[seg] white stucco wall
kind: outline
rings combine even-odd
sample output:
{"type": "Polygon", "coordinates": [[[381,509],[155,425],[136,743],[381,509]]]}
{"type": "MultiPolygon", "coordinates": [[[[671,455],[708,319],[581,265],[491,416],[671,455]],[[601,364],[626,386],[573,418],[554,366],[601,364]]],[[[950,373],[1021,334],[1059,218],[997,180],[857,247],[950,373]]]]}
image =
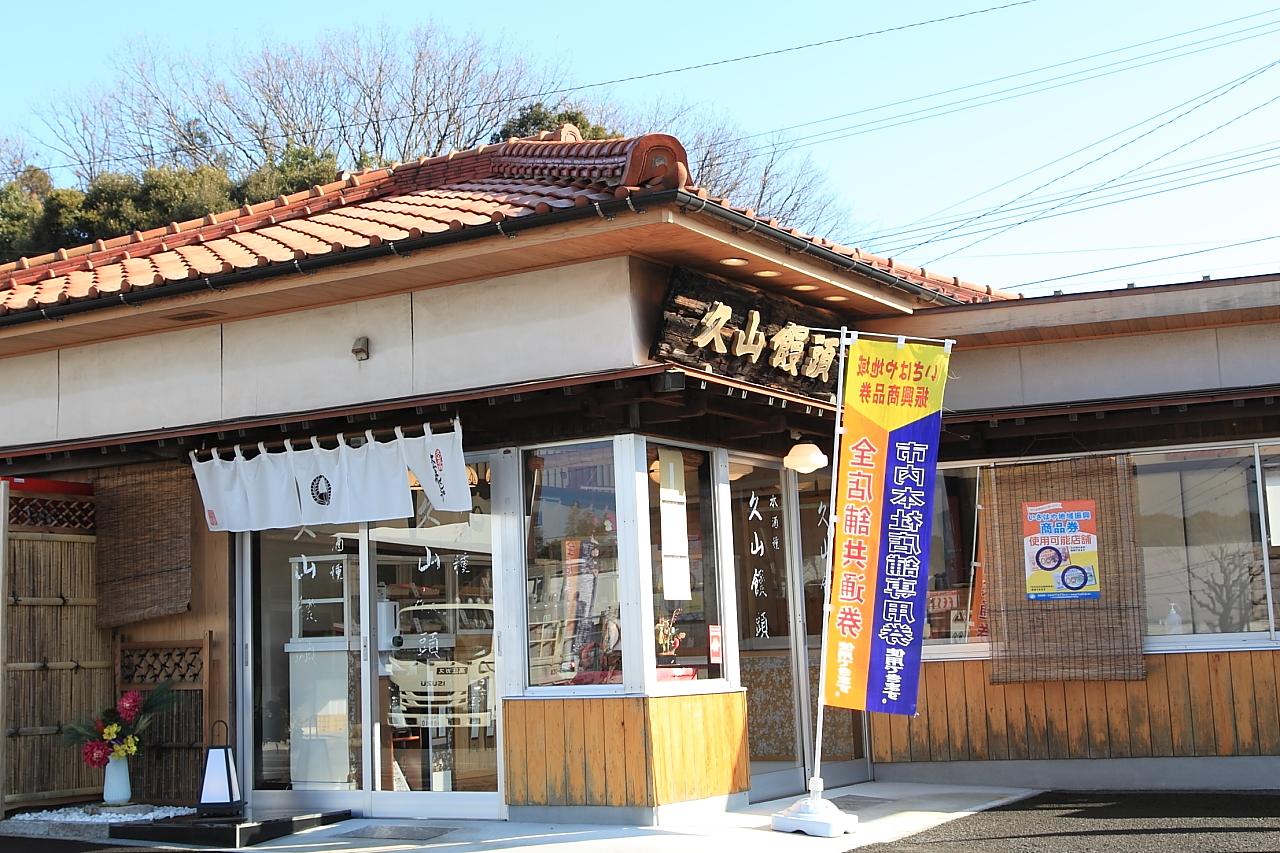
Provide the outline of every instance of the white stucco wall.
{"type": "Polygon", "coordinates": [[[634,298],[631,268],[627,258],[613,258],[324,308],[76,347],[54,352],[0,360],[0,449],[298,412],[632,367],[648,359],[635,330],[642,301],[634,298]],[[351,354],[352,342],[359,336],[369,337],[370,359],[358,363],[351,354]]]}
{"type": "Polygon", "coordinates": [[[58,410],[58,352],[49,352],[0,360],[0,447],[33,443],[57,434],[58,410]]]}
{"type": "Polygon", "coordinates": [[[335,405],[409,396],[413,391],[413,325],[411,319],[411,296],[403,295],[226,324],[223,328],[221,419],[306,410],[335,405]],[[359,363],[351,354],[352,343],[360,336],[369,337],[370,359],[359,363]]]}
{"type": "Polygon", "coordinates": [[[626,258],[614,258],[413,293],[413,383],[415,393],[434,393],[450,389],[495,386],[533,379],[619,368],[634,365],[629,267],[626,258]]]}
{"type": "Polygon", "coordinates": [[[979,410],[1109,399],[1280,383],[1280,324],[1263,324],[1215,329],[1126,336],[1072,342],[967,350],[958,346],[953,355],[951,377],[946,393],[946,407],[954,411],[979,410]]]}
{"type": "Polygon", "coordinates": [[[216,420],[220,414],[221,328],[213,326],[121,340],[63,350],[59,354],[57,438],[63,440],[95,435],[109,435],[216,420]]]}

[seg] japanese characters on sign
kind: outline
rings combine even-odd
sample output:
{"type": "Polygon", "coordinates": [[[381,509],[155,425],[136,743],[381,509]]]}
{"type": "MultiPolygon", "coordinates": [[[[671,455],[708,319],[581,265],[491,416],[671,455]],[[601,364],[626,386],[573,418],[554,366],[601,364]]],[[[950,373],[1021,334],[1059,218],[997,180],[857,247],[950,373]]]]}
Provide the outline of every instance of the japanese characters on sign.
{"type": "Polygon", "coordinates": [[[921,651],[928,606],[928,551],[942,398],[950,352],[939,346],[861,340],[852,343],[847,360],[840,451],[835,471],[834,546],[825,657],[826,675],[825,705],[902,714],[915,714],[921,651]]]}
{"type": "Polygon", "coordinates": [[[832,400],[835,388],[839,336],[826,330],[840,325],[840,317],[829,311],[743,285],[732,284],[676,267],[663,314],[663,324],[653,355],[658,358],[828,401],[832,400]]]}
{"type": "Polygon", "coordinates": [[[812,332],[808,327],[789,321],[768,338],[760,330],[760,311],[748,310],[745,327],[732,333],[731,344],[726,345],[726,325],[732,317],[732,309],[725,303],[717,301],[710,304],[699,321],[692,343],[697,348],[710,347],[717,353],[732,355],[749,359],[753,364],[759,362],[767,347],[769,352],[768,365],[795,377],[802,375],[807,378],[830,382],[838,338],[833,335],[812,332]]]}
{"type": "Polygon", "coordinates": [[[1024,553],[1027,598],[1033,600],[1100,599],[1100,589],[1096,502],[1091,499],[1022,504],[1024,553]]]}
{"type": "Polygon", "coordinates": [[[783,545],[781,530],[781,505],[777,492],[762,496],[753,487],[745,499],[746,524],[743,530],[747,545],[746,565],[749,578],[748,591],[751,603],[752,622],[750,628],[751,636],[757,639],[770,639],[769,609],[771,605],[782,606],[780,602],[770,602],[770,583],[777,567],[781,565],[784,558],[782,553],[783,545]]]}

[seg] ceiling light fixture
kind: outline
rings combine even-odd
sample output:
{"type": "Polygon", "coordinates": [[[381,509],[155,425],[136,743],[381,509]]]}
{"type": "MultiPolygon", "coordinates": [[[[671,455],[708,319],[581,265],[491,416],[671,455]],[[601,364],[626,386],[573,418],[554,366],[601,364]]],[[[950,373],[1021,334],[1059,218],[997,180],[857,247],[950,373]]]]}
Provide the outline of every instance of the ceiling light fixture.
{"type": "Polygon", "coordinates": [[[726,266],[737,267],[745,266],[749,263],[748,259],[737,257],[722,258],[719,263],[726,266]]]}
{"type": "Polygon", "coordinates": [[[755,277],[766,278],[772,278],[780,276],[782,273],[776,270],[765,269],[754,272],[755,277]]]}
{"type": "Polygon", "coordinates": [[[819,289],[818,285],[808,284],[801,284],[792,286],[792,290],[799,292],[806,292],[815,291],[819,289]]]}
{"type": "Polygon", "coordinates": [[[834,302],[841,302],[845,301],[849,298],[843,295],[831,295],[823,297],[823,301],[834,302]]]}
{"type": "Polygon", "coordinates": [[[783,460],[784,467],[802,474],[809,474],[826,466],[829,460],[825,453],[815,444],[811,442],[802,442],[793,446],[783,460]]]}

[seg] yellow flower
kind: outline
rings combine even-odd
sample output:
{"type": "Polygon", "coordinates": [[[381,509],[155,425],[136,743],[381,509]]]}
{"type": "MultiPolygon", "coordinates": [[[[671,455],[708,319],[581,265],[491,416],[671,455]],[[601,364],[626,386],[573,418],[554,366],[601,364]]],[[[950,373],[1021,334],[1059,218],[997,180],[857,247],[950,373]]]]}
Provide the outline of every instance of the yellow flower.
{"type": "Polygon", "coordinates": [[[122,746],[126,754],[131,756],[136,754],[138,750],[138,743],[137,739],[133,734],[126,737],[122,746]]]}
{"type": "Polygon", "coordinates": [[[120,734],[120,726],[117,722],[104,727],[102,734],[103,740],[114,740],[120,734]]]}

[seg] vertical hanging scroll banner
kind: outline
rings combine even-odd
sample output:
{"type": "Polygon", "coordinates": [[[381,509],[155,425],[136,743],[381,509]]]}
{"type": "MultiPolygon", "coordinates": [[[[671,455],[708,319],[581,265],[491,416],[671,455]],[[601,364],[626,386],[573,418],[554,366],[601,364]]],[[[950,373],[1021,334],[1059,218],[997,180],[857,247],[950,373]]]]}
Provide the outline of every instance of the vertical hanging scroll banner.
{"type": "Polygon", "coordinates": [[[949,346],[855,338],[846,355],[839,455],[835,468],[834,545],[824,666],[826,670],[824,704],[837,707],[911,715],[916,712],[921,655],[927,606],[929,544],[943,393],[950,355],[949,346]]]}

